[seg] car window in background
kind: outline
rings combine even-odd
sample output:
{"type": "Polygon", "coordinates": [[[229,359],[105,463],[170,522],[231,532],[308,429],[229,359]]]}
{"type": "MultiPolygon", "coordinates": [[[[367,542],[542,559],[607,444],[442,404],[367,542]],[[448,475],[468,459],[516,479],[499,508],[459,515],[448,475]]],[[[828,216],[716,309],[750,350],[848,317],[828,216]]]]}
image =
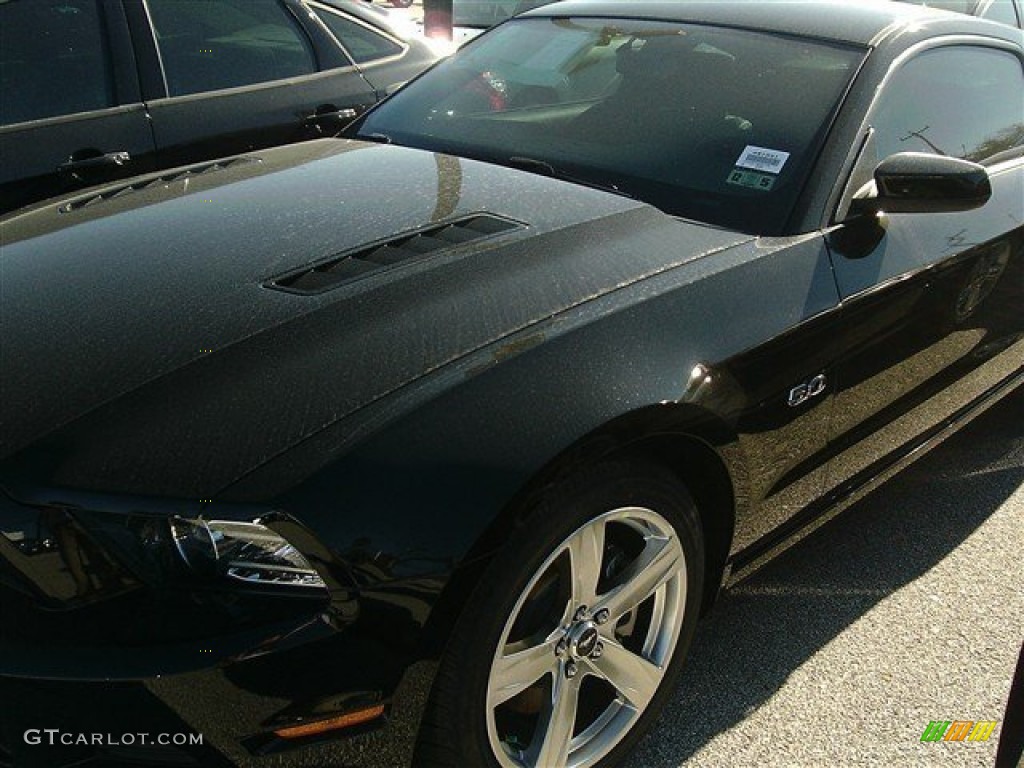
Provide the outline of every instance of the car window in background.
{"type": "Polygon", "coordinates": [[[988,6],[981,11],[980,15],[984,18],[1013,26],[1019,26],[1020,22],[1013,4],[1012,0],[991,0],[988,6]]]}
{"type": "Polygon", "coordinates": [[[1016,27],[1020,27],[1020,21],[1014,6],[1014,0],[900,0],[913,4],[970,15],[977,16],[1016,27]]]}
{"type": "Polygon", "coordinates": [[[613,20],[520,18],[497,27],[453,58],[441,63],[372,113],[358,130],[359,136],[386,136],[396,143],[458,154],[609,187],[652,204],[669,213],[742,230],[772,233],[781,231],[813,163],[831,117],[865,52],[855,47],[724,28],[626,19],[613,20]]]}
{"type": "Polygon", "coordinates": [[[556,0],[453,0],[453,25],[482,29],[492,26],[513,16],[531,9],[549,4],[556,0]]]}
{"type": "Polygon", "coordinates": [[[400,43],[373,30],[322,5],[313,4],[320,18],[356,63],[364,63],[402,54],[404,48],[400,43]]]}
{"type": "Polygon", "coordinates": [[[1020,60],[1012,53],[972,46],[954,46],[928,51],[907,62],[893,77],[873,118],[878,159],[903,151],[926,152],[957,157],[985,164],[993,163],[1024,151],[1024,104],[1006,94],[1020,94],[1024,88],[1024,77],[1020,60]]]}
{"type": "Polygon", "coordinates": [[[99,0],[14,0],[0,3],[0,126],[44,118],[108,108],[115,104],[111,67],[99,0]]]}
{"type": "Polygon", "coordinates": [[[174,96],[241,86],[309,74],[317,71],[317,63],[310,43],[296,21],[282,5],[274,0],[149,0],[148,4],[155,29],[170,95],[174,96]]]}
{"type": "Polygon", "coordinates": [[[928,7],[966,14],[972,14],[975,4],[974,0],[905,0],[905,1],[928,7]]]}

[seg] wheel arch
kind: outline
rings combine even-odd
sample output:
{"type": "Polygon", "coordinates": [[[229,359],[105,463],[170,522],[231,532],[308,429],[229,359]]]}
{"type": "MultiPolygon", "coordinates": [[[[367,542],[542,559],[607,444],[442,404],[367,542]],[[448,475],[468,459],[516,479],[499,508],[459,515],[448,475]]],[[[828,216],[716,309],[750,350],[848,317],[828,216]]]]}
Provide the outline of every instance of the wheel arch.
{"type": "Polygon", "coordinates": [[[745,478],[734,431],[712,412],[691,404],[668,403],[648,406],[615,418],[567,448],[526,481],[492,521],[453,574],[433,611],[422,635],[421,645],[425,655],[439,656],[454,625],[480,577],[511,532],[524,523],[546,493],[569,476],[600,460],[634,458],[663,466],[681,481],[694,498],[705,538],[705,582],[701,613],[706,613],[715,601],[729,554],[745,478]]]}

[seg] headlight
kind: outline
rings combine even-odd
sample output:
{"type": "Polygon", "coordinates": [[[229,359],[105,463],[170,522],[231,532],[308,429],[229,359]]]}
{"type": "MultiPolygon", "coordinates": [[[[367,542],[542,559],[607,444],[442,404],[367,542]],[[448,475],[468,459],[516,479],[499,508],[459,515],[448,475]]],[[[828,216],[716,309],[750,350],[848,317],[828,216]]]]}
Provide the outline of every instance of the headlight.
{"type": "Polygon", "coordinates": [[[278,534],[258,522],[242,522],[222,520],[189,519],[175,516],[170,521],[171,535],[179,555],[192,570],[203,575],[219,574],[249,584],[325,588],[325,583],[302,554],[278,534]]]}

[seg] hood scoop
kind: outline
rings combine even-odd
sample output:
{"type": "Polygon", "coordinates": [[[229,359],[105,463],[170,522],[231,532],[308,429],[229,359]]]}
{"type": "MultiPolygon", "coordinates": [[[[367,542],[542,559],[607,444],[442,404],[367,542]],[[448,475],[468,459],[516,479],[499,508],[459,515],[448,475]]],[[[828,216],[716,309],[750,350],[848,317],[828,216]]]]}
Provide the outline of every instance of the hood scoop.
{"type": "Polygon", "coordinates": [[[57,208],[60,213],[70,213],[98,203],[119,198],[125,195],[161,185],[167,185],[180,180],[185,180],[242,164],[260,162],[259,158],[243,156],[183,168],[156,176],[144,177],[138,181],[128,184],[105,188],[101,191],[77,197],[57,208]]]}
{"type": "Polygon", "coordinates": [[[524,227],[521,223],[489,214],[474,214],[466,217],[410,232],[338,255],[325,262],[266,281],[266,287],[297,294],[308,295],[318,294],[378,272],[433,256],[470,242],[475,242],[524,227]]]}

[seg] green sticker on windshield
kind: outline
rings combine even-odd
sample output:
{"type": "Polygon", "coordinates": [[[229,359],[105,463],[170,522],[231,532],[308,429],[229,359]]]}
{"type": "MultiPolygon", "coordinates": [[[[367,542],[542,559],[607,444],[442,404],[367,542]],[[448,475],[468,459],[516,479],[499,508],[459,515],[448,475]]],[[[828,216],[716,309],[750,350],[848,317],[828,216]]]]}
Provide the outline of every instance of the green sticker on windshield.
{"type": "Polygon", "coordinates": [[[739,168],[734,168],[726,179],[727,183],[739,186],[766,191],[772,190],[776,177],[772,175],[746,170],[739,168]]]}

